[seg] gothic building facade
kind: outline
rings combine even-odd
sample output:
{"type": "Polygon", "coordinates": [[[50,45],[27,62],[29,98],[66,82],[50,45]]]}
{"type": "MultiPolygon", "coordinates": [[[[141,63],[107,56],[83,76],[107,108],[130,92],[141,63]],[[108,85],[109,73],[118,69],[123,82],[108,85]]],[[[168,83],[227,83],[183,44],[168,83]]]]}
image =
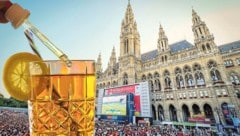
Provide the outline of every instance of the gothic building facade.
{"type": "Polygon", "coordinates": [[[236,94],[240,92],[240,41],[237,41],[222,45],[216,45],[213,36],[205,23],[196,12],[192,9],[192,29],[194,37],[194,45],[185,40],[170,44],[162,26],[159,27],[158,40],[156,45],[156,49],[142,54],[141,52],[140,37],[137,27],[132,8],[129,2],[124,17],[121,24],[120,43],[120,55],[117,59],[114,47],[107,67],[103,72],[102,65],[101,55],[99,55],[96,63],[97,79],[97,89],[101,89],[137,83],[145,81],[149,82],[149,88],[151,96],[152,110],[152,116],[155,121],[187,121],[191,118],[202,117],[200,118],[210,119],[212,123],[222,122],[224,124],[232,124],[227,115],[231,115],[231,117],[239,117],[240,105],[240,101],[236,94]]]}

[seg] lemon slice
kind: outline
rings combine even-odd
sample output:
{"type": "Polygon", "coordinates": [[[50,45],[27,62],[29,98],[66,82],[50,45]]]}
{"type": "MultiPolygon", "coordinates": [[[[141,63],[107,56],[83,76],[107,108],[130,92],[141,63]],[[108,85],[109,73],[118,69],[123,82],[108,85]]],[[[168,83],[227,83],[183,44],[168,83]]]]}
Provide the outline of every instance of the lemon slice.
{"type": "Polygon", "coordinates": [[[17,53],[11,56],[6,62],[4,66],[3,73],[3,82],[5,87],[10,95],[14,98],[18,100],[25,101],[29,99],[31,89],[30,87],[29,68],[29,62],[32,61],[41,61],[43,60],[36,55],[26,52],[20,52],[22,53],[17,53]]]}

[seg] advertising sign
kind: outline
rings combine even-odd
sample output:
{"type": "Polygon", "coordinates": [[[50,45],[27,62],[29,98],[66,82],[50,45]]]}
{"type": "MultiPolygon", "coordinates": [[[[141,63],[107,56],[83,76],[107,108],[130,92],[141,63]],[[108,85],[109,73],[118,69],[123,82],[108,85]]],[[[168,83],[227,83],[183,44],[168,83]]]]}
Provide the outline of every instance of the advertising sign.
{"type": "Polygon", "coordinates": [[[127,99],[126,95],[118,95],[116,96],[111,96],[103,97],[102,108],[102,114],[105,115],[125,115],[127,114],[126,103],[127,99]]]}
{"type": "Polygon", "coordinates": [[[149,93],[148,82],[141,82],[139,86],[140,93],[140,97],[141,111],[141,116],[146,117],[150,117],[152,116],[151,111],[151,105],[149,93]]]}
{"type": "Polygon", "coordinates": [[[102,106],[103,97],[104,93],[104,89],[99,89],[98,91],[97,104],[97,115],[99,115],[103,112],[101,110],[103,109],[101,108],[102,106]]]}
{"type": "Polygon", "coordinates": [[[136,93],[138,89],[139,84],[132,84],[134,85],[120,86],[122,87],[110,88],[105,90],[105,95],[110,95],[125,94],[130,93],[134,94],[134,109],[136,114],[139,114],[141,110],[140,107],[140,96],[141,95],[137,94],[136,93]]]}

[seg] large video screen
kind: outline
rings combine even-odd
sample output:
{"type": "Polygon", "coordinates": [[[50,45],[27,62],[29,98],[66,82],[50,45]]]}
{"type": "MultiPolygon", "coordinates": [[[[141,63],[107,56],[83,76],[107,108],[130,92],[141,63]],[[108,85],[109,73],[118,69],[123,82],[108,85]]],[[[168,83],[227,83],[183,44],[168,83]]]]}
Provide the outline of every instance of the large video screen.
{"type": "Polygon", "coordinates": [[[126,95],[119,95],[115,96],[111,96],[103,97],[102,110],[102,114],[107,115],[126,115],[127,111],[126,110],[126,103],[127,99],[126,95]]]}

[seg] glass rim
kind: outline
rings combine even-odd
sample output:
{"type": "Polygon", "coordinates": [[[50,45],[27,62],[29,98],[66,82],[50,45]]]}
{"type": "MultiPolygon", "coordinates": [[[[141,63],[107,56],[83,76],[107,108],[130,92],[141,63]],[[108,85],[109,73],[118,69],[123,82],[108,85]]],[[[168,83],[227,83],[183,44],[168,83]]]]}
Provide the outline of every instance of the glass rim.
{"type": "MultiPolygon", "coordinates": [[[[29,63],[40,62],[44,62],[48,63],[53,62],[59,62],[66,63],[66,62],[62,60],[56,60],[58,59],[54,60],[41,60],[33,61],[29,61],[29,63]]],[[[83,59],[79,60],[81,59],[77,60],[79,59],[74,59],[69,61],[74,62],[97,62],[95,60],[91,59],[83,59]]]]}

